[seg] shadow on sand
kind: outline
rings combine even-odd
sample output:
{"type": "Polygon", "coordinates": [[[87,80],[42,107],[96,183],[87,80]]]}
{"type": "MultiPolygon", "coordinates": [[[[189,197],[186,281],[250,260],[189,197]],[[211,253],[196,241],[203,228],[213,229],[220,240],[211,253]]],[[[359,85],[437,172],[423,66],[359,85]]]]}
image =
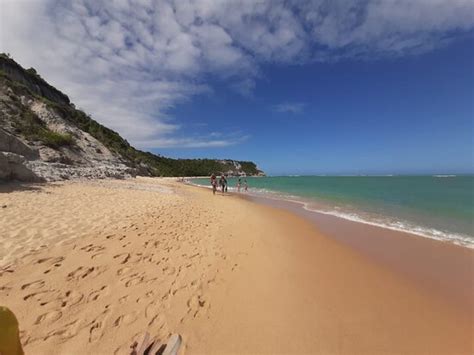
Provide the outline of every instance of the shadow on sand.
{"type": "Polygon", "coordinates": [[[9,193],[19,191],[38,191],[38,192],[42,191],[44,186],[45,186],[45,183],[36,183],[14,182],[1,182],[0,180],[0,194],[7,193],[9,193]]]}

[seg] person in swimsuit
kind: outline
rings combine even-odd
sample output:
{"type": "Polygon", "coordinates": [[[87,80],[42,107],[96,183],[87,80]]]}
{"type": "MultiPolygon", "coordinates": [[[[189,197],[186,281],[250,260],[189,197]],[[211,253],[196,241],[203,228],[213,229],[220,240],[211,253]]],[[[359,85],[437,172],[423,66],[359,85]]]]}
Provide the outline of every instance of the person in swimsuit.
{"type": "Polygon", "coordinates": [[[219,182],[221,189],[223,195],[226,191],[227,193],[227,181],[224,175],[221,175],[221,177],[219,182]]]}
{"type": "Polygon", "coordinates": [[[237,191],[240,192],[241,186],[241,179],[239,176],[237,184],[237,191]]]}
{"type": "Polygon", "coordinates": [[[211,176],[210,181],[211,179],[211,184],[213,192],[214,196],[215,195],[217,188],[217,180],[215,175],[214,172],[211,176]]]}

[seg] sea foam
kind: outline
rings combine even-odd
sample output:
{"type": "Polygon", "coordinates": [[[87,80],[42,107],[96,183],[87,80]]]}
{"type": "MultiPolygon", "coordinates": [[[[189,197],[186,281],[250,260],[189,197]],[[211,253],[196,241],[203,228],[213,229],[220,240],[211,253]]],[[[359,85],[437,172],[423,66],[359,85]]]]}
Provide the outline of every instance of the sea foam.
{"type": "MultiPolygon", "coordinates": [[[[269,189],[252,187],[248,189],[248,194],[253,196],[289,202],[298,204],[304,209],[309,212],[318,213],[348,220],[353,222],[362,223],[391,230],[408,233],[414,235],[436,240],[450,243],[467,248],[474,249],[474,241],[472,237],[458,233],[454,233],[416,224],[408,221],[392,217],[376,215],[354,209],[350,209],[335,205],[319,204],[318,201],[308,200],[287,193],[274,191],[269,189]]],[[[201,187],[211,188],[211,186],[188,181],[189,184],[201,187]]],[[[455,177],[455,175],[436,175],[440,178],[455,177]]],[[[238,190],[234,187],[229,187],[227,191],[234,192],[238,190]]]]}

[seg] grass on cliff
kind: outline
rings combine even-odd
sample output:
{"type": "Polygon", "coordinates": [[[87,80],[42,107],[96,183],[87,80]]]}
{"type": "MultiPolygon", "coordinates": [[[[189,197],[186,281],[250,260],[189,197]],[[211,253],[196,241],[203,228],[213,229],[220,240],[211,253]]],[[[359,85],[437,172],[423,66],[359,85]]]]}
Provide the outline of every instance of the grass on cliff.
{"type": "Polygon", "coordinates": [[[73,136],[67,133],[62,133],[46,130],[40,134],[40,135],[39,139],[46,145],[52,148],[58,148],[64,146],[69,146],[73,145],[74,141],[73,136]]]}
{"type": "Polygon", "coordinates": [[[47,126],[30,110],[24,110],[19,119],[14,122],[15,129],[28,140],[39,141],[45,145],[56,149],[63,146],[70,146],[74,144],[74,140],[71,134],[55,132],[47,128],[47,126]]]}

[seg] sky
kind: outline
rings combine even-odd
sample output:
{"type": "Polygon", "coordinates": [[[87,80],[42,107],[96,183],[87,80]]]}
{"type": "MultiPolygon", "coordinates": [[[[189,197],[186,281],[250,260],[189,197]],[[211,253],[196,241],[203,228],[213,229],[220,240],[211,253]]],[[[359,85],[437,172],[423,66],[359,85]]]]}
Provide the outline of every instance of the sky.
{"type": "Polygon", "coordinates": [[[381,174],[474,173],[473,145],[474,89],[474,1],[468,0],[315,0],[311,1],[247,0],[0,0],[0,51],[8,53],[24,67],[33,67],[50,83],[68,95],[75,104],[101,123],[117,131],[132,144],[141,149],[176,158],[227,158],[255,161],[267,174],[381,174]]]}

